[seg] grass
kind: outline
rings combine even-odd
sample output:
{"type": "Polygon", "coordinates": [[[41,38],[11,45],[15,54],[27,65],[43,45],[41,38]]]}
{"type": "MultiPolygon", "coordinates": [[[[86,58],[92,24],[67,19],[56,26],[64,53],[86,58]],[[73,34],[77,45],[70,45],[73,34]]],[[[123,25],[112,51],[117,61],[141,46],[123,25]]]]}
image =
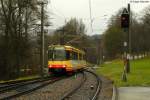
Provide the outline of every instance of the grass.
{"type": "Polygon", "coordinates": [[[1,80],[0,83],[12,82],[24,80],[28,80],[40,77],[37,75],[34,76],[30,76],[22,77],[12,80],[8,80],[8,81],[1,80]]]}
{"type": "Polygon", "coordinates": [[[145,58],[143,59],[131,61],[131,73],[127,74],[127,82],[123,82],[121,79],[121,78],[123,71],[123,61],[119,60],[115,60],[111,62],[106,64],[106,63],[101,66],[102,67],[97,70],[98,73],[103,75],[113,80],[114,80],[115,84],[118,86],[150,86],[150,58],[145,58]]]}

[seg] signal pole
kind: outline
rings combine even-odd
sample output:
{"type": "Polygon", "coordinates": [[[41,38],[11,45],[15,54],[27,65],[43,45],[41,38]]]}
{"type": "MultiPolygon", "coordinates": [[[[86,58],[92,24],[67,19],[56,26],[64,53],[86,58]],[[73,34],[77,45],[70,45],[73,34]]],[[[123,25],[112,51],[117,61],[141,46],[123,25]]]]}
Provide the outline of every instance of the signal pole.
{"type": "Polygon", "coordinates": [[[130,4],[128,4],[128,8],[129,18],[129,22],[128,35],[127,39],[128,37],[127,41],[128,39],[127,43],[128,41],[128,49],[127,62],[127,73],[130,73],[130,63],[131,49],[131,39],[130,26],[131,28],[130,21],[130,4]]]}
{"type": "Polygon", "coordinates": [[[129,38],[128,36],[129,40],[129,53],[131,57],[132,50],[132,46],[131,43],[132,45],[131,41],[132,35],[131,36],[132,32],[132,16],[131,7],[129,3],[128,5],[128,9],[130,20],[129,24],[130,22],[129,32],[129,38]]]}
{"type": "Polygon", "coordinates": [[[130,53],[131,49],[130,46],[131,48],[130,37],[130,4],[128,4],[128,9],[124,8],[123,12],[121,16],[121,27],[124,31],[126,33],[125,37],[126,35],[125,39],[124,44],[125,53],[124,51],[124,70],[122,76],[122,80],[126,82],[127,80],[126,73],[130,73],[130,53]]]}
{"type": "Polygon", "coordinates": [[[126,63],[125,67],[127,68],[125,68],[127,73],[131,72],[130,71],[130,65],[129,61],[130,57],[130,51],[129,47],[130,49],[129,43],[130,45],[130,15],[129,11],[128,11],[129,10],[130,10],[130,5],[128,5],[128,9],[127,11],[127,9],[126,8],[124,9],[122,14],[121,17],[121,26],[122,28],[126,34],[125,43],[124,41],[125,46],[124,44],[125,48],[125,58],[126,62],[125,60],[126,63]]]}

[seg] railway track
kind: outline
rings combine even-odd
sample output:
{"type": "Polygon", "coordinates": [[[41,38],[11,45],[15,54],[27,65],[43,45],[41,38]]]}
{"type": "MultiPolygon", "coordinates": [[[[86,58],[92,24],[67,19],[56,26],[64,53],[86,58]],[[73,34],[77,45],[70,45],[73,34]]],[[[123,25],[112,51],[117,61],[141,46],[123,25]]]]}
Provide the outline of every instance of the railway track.
{"type": "Polygon", "coordinates": [[[9,82],[0,83],[0,87],[7,85],[15,84],[18,83],[30,81],[34,80],[41,79],[41,77],[38,77],[36,78],[24,80],[11,81],[9,82]]]}
{"type": "Polygon", "coordinates": [[[10,99],[26,94],[41,88],[48,85],[60,80],[64,78],[65,77],[57,77],[53,78],[51,77],[49,78],[41,79],[29,82],[24,82],[26,83],[21,82],[21,83],[11,85],[4,88],[0,90],[1,91],[0,94],[0,100],[6,100],[10,99]]]}
{"type": "Polygon", "coordinates": [[[66,100],[68,98],[75,92],[84,84],[87,79],[85,74],[86,73],[82,72],[83,78],[80,84],[75,88],[71,91],[64,95],[61,99],[62,100],[66,100]]]}
{"type": "MultiPolygon", "coordinates": [[[[88,100],[96,100],[101,90],[101,86],[102,84],[100,78],[94,73],[90,71],[85,70],[87,71],[82,72],[80,78],[81,76],[81,82],[79,81],[78,85],[75,86],[77,87],[74,87],[67,91],[65,95],[64,93],[63,96],[58,99],[61,100],[59,99],[64,100],[77,100],[82,98],[80,98],[81,96],[85,95],[83,96],[87,97],[82,100],[87,100],[88,97],[88,100]],[[90,85],[87,85],[87,84],[89,81],[89,79],[91,83],[90,84],[94,81],[96,83],[92,84],[94,87],[94,89],[92,90],[90,89],[90,85]],[[92,93],[88,96],[87,94],[83,93],[87,91],[91,91],[88,93],[92,93]],[[77,95],[81,95],[80,96],[79,98],[76,98],[77,95]],[[88,77],[91,76],[91,78],[88,77]],[[89,89],[86,89],[87,87],[89,89]],[[85,89],[83,89],[84,87],[85,89]]],[[[48,85],[65,78],[67,77],[62,78],[64,77],[58,77],[52,78],[52,77],[50,78],[46,78],[42,80],[43,79],[39,80],[35,80],[32,82],[33,81],[23,83],[22,81],[22,84],[20,83],[11,85],[4,89],[0,89],[1,93],[0,91],[0,100],[3,100],[15,98],[20,96],[34,91],[48,85]]]]}
{"type": "Polygon", "coordinates": [[[26,81],[28,80],[24,81],[16,82],[4,84],[0,86],[0,94],[7,91],[14,89],[18,87],[23,86],[25,85],[34,83],[46,80],[47,79],[51,77],[46,77],[44,78],[38,78],[30,80],[26,81]]]}
{"type": "Polygon", "coordinates": [[[91,100],[96,100],[102,88],[102,81],[99,77],[98,75],[91,71],[86,71],[92,74],[96,77],[97,81],[97,86],[96,91],[93,96],[91,100]]]}
{"type": "Polygon", "coordinates": [[[96,87],[95,85],[96,89],[94,93],[90,99],[91,100],[96,100],[101,90],[102,86],[102,82],[98,75],[91,71],[85,70],[87,71],[81,73],[83,74],[83,79],[82,82],[78,85],[79,86],[75,88],[70,91],[61,98],[61,100],[70,100],[71,98],[70,97],[78,91],[76,90],[78,90],[84,85],[87,80],[87,76],[86,76],[85,72],[87,73],[91,74],[96,78],[97,82],[96,87]]]}

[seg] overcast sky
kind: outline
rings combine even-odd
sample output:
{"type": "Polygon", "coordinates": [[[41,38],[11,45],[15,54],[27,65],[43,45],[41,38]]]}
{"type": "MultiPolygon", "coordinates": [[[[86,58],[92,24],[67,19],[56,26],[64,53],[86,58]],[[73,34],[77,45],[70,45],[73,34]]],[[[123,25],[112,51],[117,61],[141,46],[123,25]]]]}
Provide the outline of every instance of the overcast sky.
{"type": "Polygon", "coordinates": [[[55,29],[65,24],[65,21],[67,21],[71,18],[75,18],[74,17],[78,19],[82,19],[86,26],[87,32],[88,35],[99,34],[101,34],[106,30],[108,21],[111,16],[117,12],[120,8],[128,6],[127,5],[127,3],[131,2],[131,1],[135,3],[131,3],[131,8],[134,12],[139,13],[147,6],[150,5],[150,0],[91,0],[92,14],[92,18],[94,19],[93,24],[93,33],[90,32],[92,32],[90,26],[90,19],[89,4],[89,0],[49,0],[48,11],[50,17],[54,19],[51,19],[51,21],[53,23],[53,27],[52,25],[51,29],[55,29]],[[147,1],[147,3],[136,3],[133,1],[147,1]]]}

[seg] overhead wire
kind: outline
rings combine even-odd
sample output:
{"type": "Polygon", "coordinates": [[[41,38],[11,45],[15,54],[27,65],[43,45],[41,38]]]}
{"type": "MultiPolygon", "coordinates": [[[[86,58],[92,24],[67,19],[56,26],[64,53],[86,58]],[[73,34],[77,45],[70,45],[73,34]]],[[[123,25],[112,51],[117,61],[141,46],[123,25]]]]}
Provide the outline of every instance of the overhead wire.
{"type": "MultiPolygon", "coordinates": [[[[53,19],[57,19],[57,21],[60,20],[66,23],[66,18],[62,12],[58,10],[53,4],[52,0],[49,0],[50,8],[51,9],[51,13],[54,18],[53,19]],[[57,17],[59,17],[58,19],[57,17]],[[61,18],[61,19],[60,19],[61,18]]],[[[60,27],[60,24],[58,24],[56,25],[56,23],[54,24],[55,27],[60,27]]]]}
{"type": "Polygon", "coordinates": [[[51,9],[54,15],[61,18],[62,20],[63,18],[65,22],[67,18],[66,19],[65,15],[54,6],[52,4],[52,0],[50,0],[50,3],[51,9]]]}
{"type": "Polygon", "coordinates": [[[89,5],[90,17],[90,22],[91,28],[91,32],[93,32],[93,28],[92,23],[93,23],[92,14],[91,1],[92,0],[89,0],[89,5]]]}

